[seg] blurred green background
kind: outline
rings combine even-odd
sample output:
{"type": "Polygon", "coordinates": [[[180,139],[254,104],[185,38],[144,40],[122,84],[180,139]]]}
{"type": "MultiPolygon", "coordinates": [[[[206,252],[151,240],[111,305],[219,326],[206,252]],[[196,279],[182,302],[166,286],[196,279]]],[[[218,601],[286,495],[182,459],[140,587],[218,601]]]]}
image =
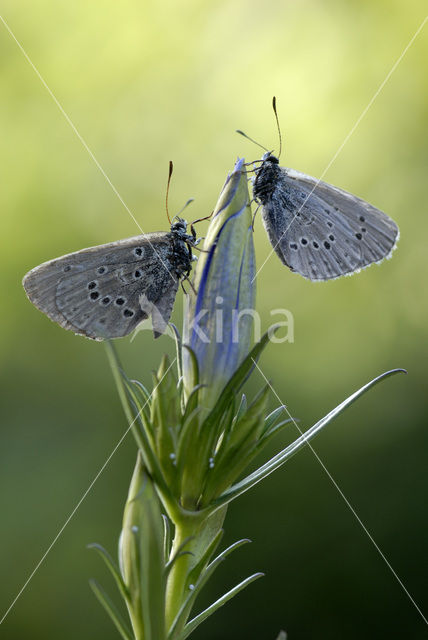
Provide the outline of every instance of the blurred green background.
{"type": "MultiPolygon", "coordinates": [[[[168,229],[164,205],[168,161],[173,158],[176,169],[170,196],[171,211],[178,211],[189,196],[197,199],[188,215],[196,218],[210,212],[237,155],[258,159],[261,150],[233,133],[240,127],[272,149],[278,143],[270,102],[276,94],[285,142],[283,164],[319,177],[425,17],[426,4],[418,0],[298,1],[103,1],[2,0],[0,12],[145,231],[168,229]]],[[[367,380],[392,367],[405,367],[410,374],[388,380],[354,405],[313,443],[316,451],[416,602],[427,615],[427,489],[426,360],[427,327],[426,240],[428,235],[426,130],[428,110],[427,62],[428,30],[425,26],[327,173],[324,179],[364,198],[389,213],[399,224],[402,238],[393,259],[356,276],[318,285],[290,273],[273,255],[258,278],[258,307],[267,328],[271,309],[285,307],[295,315],[295,343],[268,347],[260,365],[304,430],[367,380]]],[[[58,328],[28,303],[20,282],[25,272],[40,262],[77,249],[137,234],[137,227],[65,119],[4,25],[0,23],[0,127],[1,287],[3,298],[1,321],[1,616],[11,603],[127,428],[102,346],[58,328]]],[[[226,524],[226,542],[250,536],[254,543],[226,562],[204,593],[206,604],[249,573],[260,570],[267,574],[202,626],[194,639],[273,639],[282,627],[292,639],[425,638],[427,626],[312,453],[306,450],[231,507],[226,524]]],[[[6,638],[115,638],[119,637],[87,586],[89,576],[112,585],[99,559],[84,546],[96,540],[114,552],[127,488],[136,455],[131,436],[120,447],[5,620],[2,630],[6,638]]],[[[166,336],[155,342],[146,331],[116,344],[128,371],[147,384],[164,351],[173,354],[173,344],[166,336]]],[[[254,231],[258,265],[269,255],[270,247],[259,218],[254,231]]],[[[296,436],[291,428],[271,449],[271,453],[296,436]]],[[[250,395],[264,382],[255,373],[249,388],[250,395]]],[[[179,293],[173,318],[181,325],[179,293]]]]}

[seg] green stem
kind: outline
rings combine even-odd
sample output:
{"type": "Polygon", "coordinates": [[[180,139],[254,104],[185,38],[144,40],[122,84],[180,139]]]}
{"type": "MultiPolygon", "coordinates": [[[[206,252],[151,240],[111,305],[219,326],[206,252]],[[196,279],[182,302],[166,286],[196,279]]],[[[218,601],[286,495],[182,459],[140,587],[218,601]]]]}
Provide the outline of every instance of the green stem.
{"type": "Polygon", "coordinates": [[[142,617],[141,606],[140,602],[135,602],[131,604],[133,605],[127,603],[127,606],[132,627],[135,638],[135,640],[144,640],[144,626],[142,617]]]}
{"type": "MultiPolygon", "coordinates": [[[[168,577],[166,596],[166,617],[167,629],[169,630],[189,592],[189,573],[198,563],[209,545],[222,527],[226,513],[226,509],[220,509],[212,515],[207,516],[206,513],[196,512],[190,516],[184,517],[175,522],[175,533],[170,558],[174,557],[180,549],[187,552],[176,559],[168,577]]],[[[194,576],[194,583],[199,576],[194,576]]]]}

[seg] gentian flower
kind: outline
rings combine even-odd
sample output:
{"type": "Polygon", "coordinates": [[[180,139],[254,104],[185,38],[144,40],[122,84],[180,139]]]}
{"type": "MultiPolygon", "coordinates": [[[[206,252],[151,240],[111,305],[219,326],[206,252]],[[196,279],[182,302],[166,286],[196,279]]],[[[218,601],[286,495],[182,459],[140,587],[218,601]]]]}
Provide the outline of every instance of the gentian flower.
{"type": "MultiPolygon", "coordinates": [[[[196,356],[199,370],[199,381],[205,388],[198,398],[202,405],[208,408],[213,406],[222,388],[231,377],[250,350],[251,345],[255,299],[255,258],[253,240],[252,218],[243,159],[239,159],[232,173],[228,177],[219,197],[195,272],[194,285],[197,294],[191,293],[185,320],[184,343],[190,347],[196,356]]],[[[185,389],[192,390],[192,374],[188,350],[183,350],[183,372],[185,389]]]]}

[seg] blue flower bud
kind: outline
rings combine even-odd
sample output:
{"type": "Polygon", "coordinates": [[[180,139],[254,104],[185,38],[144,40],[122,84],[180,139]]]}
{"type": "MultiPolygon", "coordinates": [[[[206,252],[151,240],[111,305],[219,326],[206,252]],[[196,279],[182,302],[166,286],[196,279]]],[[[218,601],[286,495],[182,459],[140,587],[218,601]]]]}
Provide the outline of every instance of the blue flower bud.
{"type": "MultiPolygon", "coordinates": [[[[195,271],[194,286],[197,293],[191,295],[185,319],[184,341],[195,353],[199,369],[199,383],[205,385],[199,396],[200,405],[209,408],[213,406],[220,392],[251,348],[255,298],[255,261],[252,220],[244,161],[239,159],[221,191],[195,271]]],[[[183,349],[183,373],[185,389],[190,393],[194,380],[191,361],[188,351],[183,349]]]]}

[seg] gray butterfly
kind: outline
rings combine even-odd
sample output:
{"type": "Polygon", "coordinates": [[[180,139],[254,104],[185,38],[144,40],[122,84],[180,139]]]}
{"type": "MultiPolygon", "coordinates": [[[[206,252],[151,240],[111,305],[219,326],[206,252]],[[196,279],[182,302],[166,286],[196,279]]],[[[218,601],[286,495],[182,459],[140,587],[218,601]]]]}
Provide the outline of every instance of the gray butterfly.
{"type": "Polygon", "coordinates": [[[146,234],[107,244],[81,250],[42,264],[28,272],[22,282],[28,297],[33,304],[50,318],[64,328],[96,340],[125,336],[134,330],[141,321],[151,316],[155,339],[164,332],[168,323],[180,281],[190,275],[192,260],[192,248],[197,242],[193,226],[191,235],[187,234],[187,221],[177,217],[169,232],[159,232],[146,234]]]}
{"type": "Polygon", "coordinates": [[[396,223],[380,210],[354,195],[292,169],[280,167],[278,158],[270,152],[263,155],[260,166],[256,169],[253,190],[254,199],[262,206],[262,218],[271,243],[280,260],[292,270],[313,281],[327,280],[354,273],[391,255],[399,236],[399,231],[396,223]]]}

